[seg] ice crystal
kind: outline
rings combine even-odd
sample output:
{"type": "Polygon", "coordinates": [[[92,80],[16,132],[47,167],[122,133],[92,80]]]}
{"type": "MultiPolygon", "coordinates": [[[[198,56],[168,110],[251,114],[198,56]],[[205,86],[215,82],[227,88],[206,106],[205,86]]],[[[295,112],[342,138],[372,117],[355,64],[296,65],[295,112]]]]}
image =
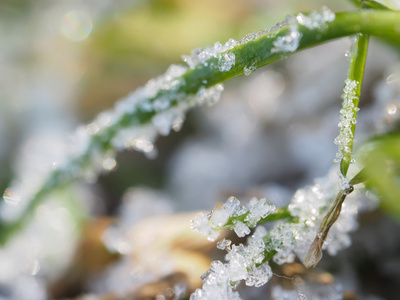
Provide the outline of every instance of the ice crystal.
{"type": "Polygon", "coordinates": [[[216,239],[218,230],[224,227],[228,227],[234,230],[239,237],[243,237],[250,233],[250,227],[254,227],[260,219],[264,218],[275,211],[275,206],[268,202],[265,198],[258,200],[256,198],[252,198],[250,211],[245,207],[240,205],[240,201],[234,197],[230,197],[222,206],[214,210],[208,216],[201,212],[192,222],[192,228],[202,233],[212,240],[216,239]],[[244,221],[235,220],[234,218],[243,215],[246,214],[244,221]],[[233,221],[228,225],[229,220],[233,221]]]}
{"type": "Polygon", "coordinates": [[[206,238],[211,241],[215,241],[218,237],[219,233],[217,230],[213,229],[208,225],[209,217],[209,216],[204,213],[200,213],[192,220],[191,224],[191,228],[194,230],[198,231],[208,237],[206,238]]]}
{"type": "Polygon", "coordinates": [[[254,63],[249,66],[245,66],[244,69],[244,73],[247,77],[248,76],[255,70],[256,70],[256,63],[254,63]]]}
{"type": "Polygon", "coordinates": [[[217,248],[221,250],[229,250],[231,249],[230,245],[231,246],[232,241],[224,238],[225,239],[223,239],[217,243],[217,248]]]}
{"type": "Polygon", "coordinates": [[[235,64],[235,54],[233,53],[223,53],[219,58],[219,69],[221,72],[225,72],[230,70],[235,64]]]}
{"type": "Polygon", "coordinates": [[[346,79],[345,84],[344,93],[342,96],[343,101],[342,108],[340,111],[340,121],[338,125],[340,129],[339,135],[335,138],[334,142],[338,147],[339,150],[336,156],[335,162],[340,162],[343,157],[352,153],[353,135],[352,128],[356,123],[356,115],[359,108],[354,106],[354,102],[358,100],[358,98],[356,94],[356,90],[359,83],[355,80],[346,79]]]}
{"type": "Polygon", "coordinates": [[[242,222],[238,221],[234,221],[234,226],[233,228],[238,237],[243,237],[249,234],[251,229],[242,222]]]}
{"type": "Polygon", "coordinates": [[[228,71],[234,65],[235,61],[235,55],[232,53],[223,53],[232,49],[240,44],[234,39],[229,39],[223,46],[220,42],[216,42],[213,46],[209,46],[203,49],[199,48],[192,51],[190,55],[183,55],[182,58],[185,63],[192,69],[196,68],[198,65],[209,66],[207,61],[211,58],[218,58],[218,67],[221,72],[228,71]]]}
{"type": "Polygon", "coordinates": [[[296,19],[298,23],[310,29],[325,29],[327,26],[326,22],[330,22],[335,19],[335,15],[330,9],[325,6],[324,6],[321,11],[321,12],[314,11],[306,15],[305,15],[301,13],[296,16],[296,19]]]}
{"type": "MultiPolygon", "coordinates": [[[[291,223],[283,220],[276,224],[269,232],[263,227],[259,225],[255,230],[252,236],[248,238],[248,244],[231,245],[229,240],[231,248],[225,258],[227,263],[218,262],[214,263],[203,281],[203,289],[199,289],[193,294],[191,299],[226,299],[238,282],[244,280],[247,285],[259,286],[265,284],[273,274],[267,263],[263,263],[266,253],[276,253],[273,257],[273,261],[278,264],[290,263],[294,261],[296,256],[301,260],[305,258],[308,250],[315,237],[320,224],[323,217],[330,208],[332,202],[339,191],[351,187],[346,185],[347,179],[342,178],[343,184],[337,180],[338,169],[336,165],[326,176],[315,179],[314,184],[298,190],[294,195],[288,208],[292,216],[298,218],[298,223],[291,223]]],[[[349,233],[357,228],[356,218],[359,211],[376,207],[376,201],[369,201],[360,197],[359,193],[355,192],[349,196],[348,201],[343,205],[341,215],[331,229],[323,247],[329,254],[334,255],[351,244],[349,233]]],[[[225,212],[229,210],[230,216],[225,226],[235,231],[238,236],[242,236],[249,231],[249,227],[254,226],[264,217],[275,211],[275,207],[265,199],[258,200],[254,198],[250,201],[250,209],[245,211],[236,198],[231,198],[218,209],[224,212],[223,224],[226,219],[225,212]],[[241,210],[245,215],[244,221],[243,214],[234,215],[241,210]],[[241,216],[242,221],[235,219],[241,216]]],[[[212,224],[206,215],[201,214],[202,224],[208,224],[206,232],[212,230],[212,224]]],[[[227,241],[223,240],[218,243],[218,248],[229,250],[226,246],[227,241]]],[[[210,220],[218,210],[211,212],[210,220]]],[[[217,220],[222,215],[217,214],[217,220]]],[[[301,295],[295,292],[296,297],[301,295]]]]}
{"type": "Polygon", "coordinates": [[[240,299],[239,294],[232,289],[234,288],[240,280],[245,280],[247,285],[258,287],[265,284],[272,276],[272,272],[267,262],[257,267],[256,264],[260,263],[263,257],[262,254],[265,248],[262,240],[257,240],[246,246],[242,244],[234,245],[231,250],[226,256],[227,263],[223,263],[220,261],[213,261],[211,264],[211,269],[202,275],[203,285],[203,289],[198,289],[191,295],[190,299],[193,300],[205,299],[209,300],[214,299],[240,299]]]}
{"type": "Polygon", "coordinates": [[[197,96],[197,101],[199,105],[205,104],[209,106],[214,105],[219,99],[221,94],[224,89],[222,84],[219,84],[207,89],[203,86],[199,89],[196,96],[197,96]]]}
{"type": "Polygon", "coordinates": [[[274,47],[271,49],[271,53],[283,53],[292,52],[296,51],[299,45],[302,34],[300,33],[298,29],[298,25],[296,21],[296,18],[292,16],[288,16],[286,20],[287,27],[288,27],[286,32],[284,36],[279,36],[273,43],[274,47]]]}
{"type": "Polygon", "coordinates": [[[264,198],[257,201],[256,199],[252,200],[253,204],[251,208],[248,215],[246,216],[245,221],[250,227],[254,227],[261,218],[264,218],[275,211],[276,207],[267,201],[268,200],[264,198]]]}

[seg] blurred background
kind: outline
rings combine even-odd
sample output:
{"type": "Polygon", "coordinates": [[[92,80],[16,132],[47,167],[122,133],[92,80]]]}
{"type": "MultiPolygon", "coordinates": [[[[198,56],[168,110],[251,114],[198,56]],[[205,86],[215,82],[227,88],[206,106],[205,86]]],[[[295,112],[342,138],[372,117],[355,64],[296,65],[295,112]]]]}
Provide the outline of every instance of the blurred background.
{"type": "MultiPolygon", "coordinates": [[[[286,205],[297,188],[311,183],[314,178],[325,175],[332,166],[337,149],[333,142],[337,134],[342,91],[348,64],[345,54],[350,45],[350,39],[341,39],[297,54],[227,83],[220,102],[212,107],[195,108],[189,112],[181,132],[157,139],[158,156],[151,160],[135,150],[122,152],[106,166],[114,171],[100,176],[96,183],[79,182],[55,192],[33,214],[32,224],[0,250],[0,299],[184,299],[201,284],[200,275],[208,269],[210,260],[224,256],[214,245],[190,230],[190,221],[197,211],[212,209],[217,201],[223,202],[230,194],[246,201],[254,196],[266,197],[278,205],[286,205]]],[[[0,5],[0,191],[17,182],[32,186],[38,174],[62,152],[72,132],[78,125],[88,123],[100,112],[113,106],[116,101],[154,77],[163,73],[171,63],[183,63],[180,58],[194,49],[233,38],[238,40],[248,33],[271,27],[291,13],[318,10],[324,5],[336,12],[354,8],[349,1],[204,0],[200,1],[174,0],[63,0],[55,1],[1,0],[0,5]]],[[[308,299],[398,299],[400,295],[400,239],[398,221],[378,210],[362,216],[360,229],[353,235],[354,245],[334,258],[324,258],[320,269],[306,272],[298,263],[285,268],[275,266],[274,272],[290,277],[300,274],[308,287],[308,299]]],[[[358,144],[372,135],[392,129],[400,114],[400,77],[399,50],[372,38],[369,51],[356,136],[358,144]]],[[[243,289],[243,299],[297,299],[296,284],[275,275],[271,283],[264,288],[243,289]]]]}

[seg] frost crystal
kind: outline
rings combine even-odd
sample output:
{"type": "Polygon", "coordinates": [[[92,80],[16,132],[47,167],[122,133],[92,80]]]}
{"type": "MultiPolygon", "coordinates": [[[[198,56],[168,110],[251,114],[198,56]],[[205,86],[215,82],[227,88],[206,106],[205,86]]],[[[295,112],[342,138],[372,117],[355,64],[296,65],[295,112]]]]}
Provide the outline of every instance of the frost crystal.
{"type": "Polygon", "coordinates": [[[324,5],[321,12],[314,11],[307,15],[305,15],[301,13],[296,16],[297,22],[302,25],[305,26],[310,29],[324,29],[327,27],[326,23],[329,22],[333,21],[335,19],[335,15],[330,9],[325,6],[324,5]]]}
{"type": "Polygon", "coordinates": [[[219,69],[221,72],[225,72],[230,70],[235,63],[235,54],[233,53],[223,53],[219,58],[219,69]]]}
{"type": "Polygon", "coordinates": [[[250,209],[249,213],[246,217],[245,220],[248,224],[250,227],[254,227],[261,218],[264,218],[275,211],[276,207],[270,203],[264,198],[257,201],[256,199],[252,199],[253,204],[251,208],[250,209]]]}
{"type": "Polygon", "coordinates": [[[338,125],[340,128],[340,134],[335,138],[334,142],[338,147],[339,150],[336,156],[335,162],[340,162],[344,156],[352,153],[353,135],[352,131],[352,127],[356,124],[356,115],[359,108],[354,106],[354,101],[357,101],[356,90],[359,83],[354,80],[346,79],[345,84],[344,93],[342,96],[343,101],[342,108],[340,111],[340,121],[338,125]]]}
{"type": "Polygon", "coordinates": [[[209,106],[214,105],[219,99],[221,94],[224,89],[223,84],[219,84],[207,89],[205,87],[201,87],[198,91],[196,97],[197,95],[197,103],[200,105],[205,104],[209,106]]]}
{"type": "Polygon", "coordinates": [[[191,228],[194,230],[198,231],[206,236],[208,240],[213,241],[214,241],[218,238],[219,232],[213,229],[208,225],[209,217],[204,213],[200,213],[192,220],[191,224],[191,228]]]}
{"type": "Polygon", "coordinates": [[[296,21],[296,18],[292,16],[288,16],[286,20],[286,23],[288,27],[288,29],[285,35],[283,36],[279,36],[273,43],[274,47],[271,49],[271,53],[283,53],[292,52],[296,51],[299,45],[302,34],[300,33],[298,29],[298,25],[296,21]]]}
{"type": "Polygon", "coordinates": [[[248,76],[255,70],[256,70],[256,63],[254,62],[253,64],[249,66],[245,66],[244,69],[244,73],[247,77],[248,76]]]}
{"type": "Polygon", "coordinates": [[[207,61],[211,58],[217,58],[218,60],[219,68],[220,72],[229,71],[235,62],[235,55],[232,53],[223,53],[232,49],[240,44],[233,39],[230,39],[223,45],[217,41],[213,46],[209,46],[204,49],[200,48],[193,50],[190,55],[186,55],[182,56],[183,61],[187,63],[190,68],[193,69],[200,65],[207,67],[208,63],[207,61]]]}
{"type": "Polygon", "coordinates": [[[243,223],[244,222],[237,221],[233,223],[235,224],[233,228],[238,237],[243,237],[249,234],[250,232],[250,228],[243,223]]]}
{"type": "Polygon", "coordinates": [[[232,249],[230,248],[232,241],[224,238],[225,239],[223,239],[217,243],[217,248],[221,250],[228,250],[232,249]]]}

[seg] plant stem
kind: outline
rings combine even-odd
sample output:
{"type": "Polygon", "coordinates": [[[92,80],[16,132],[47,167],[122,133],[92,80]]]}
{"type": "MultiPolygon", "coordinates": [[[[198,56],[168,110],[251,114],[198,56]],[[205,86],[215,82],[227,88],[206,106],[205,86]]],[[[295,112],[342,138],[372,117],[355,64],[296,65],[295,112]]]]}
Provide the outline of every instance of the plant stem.
{"type": "MultiPolygon", "coordinates": [[[[392,11],[364,10],[360,11],[337,13],[334,21],[328,22],[324,28],[316,28],[310,29],[301,25],[297,27],[302,36],[297,51],[283,53],[270,51],[274,48],[274,42],[288,34],[289,28],[282,28],[251,41],[240,45],[226,52],[235,54],[235,65],[228,71],[220,71],[218,67],[218,58],[212,58],[207,61],[207,66],[200,64],[195,69],[189,69],[182,77],[186,84],[180,86],[174,93],[178,94],[193,95],[202,87],[210,87],[243,74],[245,67],[252,66],[258,68],[288,56],[300,50],[315,46],[334,39],[355,34],[359,32],[366,34],[379,36],[400,48],[400,14],[392,11]]],[[[29,221],[31,214],[42,200],[44,195],[54,189],[65,185],[81,177],[75,170],[89,164],[93,153],[100,150],[104,152],[112,148],[111,141],[121,129],[131,126],[146,124],[158,113],[155,109],[147,110],[139,108],[134,111],[123,114],[117,122],[105,128],[92,136],[85,153],[70,159],[67,164],[69,168],[57,169],[50,173],[47,180],[31,198],[30,203],[24,211],[19,219],[12,223],[0,222],[0,244],[5,244],[9,238],[29,221]]],[[[161,88],[156,95],[147,101],[152,102],[171,92],[161,88]]],[[[171,105],[175,105],[187,100],[177,97],[171,105]]]]}
{"type": "MultiPolygon", "coordinates": [[[[261,219],[256,223],[258,224],[265,223],[279,220],[291,218],[294,221],[296,221],[294,217],[292,216],[291,215],[288,209],[288,207],[284,207],[280,208],[276,208],[275,212],[261,219]]],[[[229,228],[231,227],[238,221],[246,223],[245,220],[246,216],[250,213],[248,212],[244,214],[236,217],[230,217],[226,225],[225,225],[220,229],[225,228],[229,228]]]]}
{"type": "Polygon", "coordinates": [[[349,70],[343,97],[343,108],[341,112],[341,127],[339,146],[339,151],[341,151],[342,158],[340,164],[340,169],[343,176],[346,176],[349,167],[353,159],[353,148],[357,114],[363,79],[368,48],[369,35],[357,34],[350,55],[350,61],[349,70]],[[352,132],[348,132],[349,129],[352,132]],[[348,111],[350,107],[350,112],[348,111]]]}

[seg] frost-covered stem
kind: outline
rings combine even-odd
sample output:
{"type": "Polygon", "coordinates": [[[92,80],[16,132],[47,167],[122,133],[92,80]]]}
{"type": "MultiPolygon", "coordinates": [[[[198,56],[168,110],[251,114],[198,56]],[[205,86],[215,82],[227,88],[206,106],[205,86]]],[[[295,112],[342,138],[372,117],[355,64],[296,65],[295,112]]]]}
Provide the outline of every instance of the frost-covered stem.
{"type": "MultiPolygon", "coordinates": [[[[146,100],[152,104],[165,96],[170,97],[172,92],[176,96],[169,105],[173,107],[183,102],[187,101],[188,97],[178,97],[178,95],[195,95],[201,88],[210,87],[240,75],[244,74],[246,68],[250,66],[255,69],[271,63],[300,50],[318,45],[330,40],[355,34],[359,32],[379,36],[395,44],[399,47],[400,43],[399,27],[400,21],[400,13],[389,11],[364,10],[360,11],[337,13],[334,20],[322,27],[310,28],[302,25],[298,25],[298,32],[301,37],[297,49],[292,52],[273,51],[277,41],[282,40],[291,29],[290,27],[279,28],[267,34],[241,44],[224,53],[229,54],[235,54],[235,64],[228,70],[222,70],[218,68],[219,60],[214,57],[209,59],[204,63],[197,65],[194,69],[190,69],[177,79],[183,80],[185,84],[180,85],[173,91],[161,88],[156,94],[146,100]]],[[[158,113],[153,104],[151,109],[141,107],[124,113],[111,125],[105,127],[92,135],[85,150],[77,156],[70,158],[63,166],[51,172],[44,183],[31,198],[30,204],[24,210],[21,217],[12,223],[0,222],[0,244],[4,244],[13,234],[26,224],[30,217],[30,213],[36,208],[46,194],[83,176],[77,171],[86,165],[90,165],[94,153],[113,150],[112,141],[121,130],[136,125],[140,126],[149,123],[158,113]]]]}
{"type": "Polygon", "coordinates": [[[353,149],[354,139],[359,101],[360,97],[367,54],[368,49],[369,35],[361,34],[360,33],[356,35],[352,51],[350,53],[350,62],[348,76],[346,80],[346,86],[344,90],[343,101],[343,108],[341,111],[341,128],[339,146],[339,151],[341,151],[342,158],[340,164],[340,169],[343,176],[346,176],[349,166],[353,159],[352,155],[353,149]]]}
{"type": "MultiPolygon", "coordinates": [[[[295,221],[293,216],[291,216],[290,211],[289,213],[288,207],[283,207],[281,208],[276,208],[275,212],[270,214],[265,217],[260,219],[257,223],[258,224],[270,222],[285,219],[290,219],[295,221]]],[[[220,229],[225,228],[231,228],[235,223],[239,221],[245,223],[246,216],[248,216],[250,212],[248,212],[244,214],[239,216],[231,216],[228,221],[226,225],[225,225],[220,229]]]]}
{"type": "Polygon", "coordinates": [[[343,189],[338,193],[333,204],[331,208],[328,212],[324,217],[320,225],[319,229],[315,238],[311,245],[304,261],[304,265],[308,268],[316,266],[322,257],[322,247],[326,239],[330,229],[335,222],[339,218],[343,203],[347,196],[348,195],[353,192],[354,189],[353,185],[359,184],[365,182],[365,169],[363,169],[355,175],[349,182],[347,189],[343,190],[343,189]]]}

